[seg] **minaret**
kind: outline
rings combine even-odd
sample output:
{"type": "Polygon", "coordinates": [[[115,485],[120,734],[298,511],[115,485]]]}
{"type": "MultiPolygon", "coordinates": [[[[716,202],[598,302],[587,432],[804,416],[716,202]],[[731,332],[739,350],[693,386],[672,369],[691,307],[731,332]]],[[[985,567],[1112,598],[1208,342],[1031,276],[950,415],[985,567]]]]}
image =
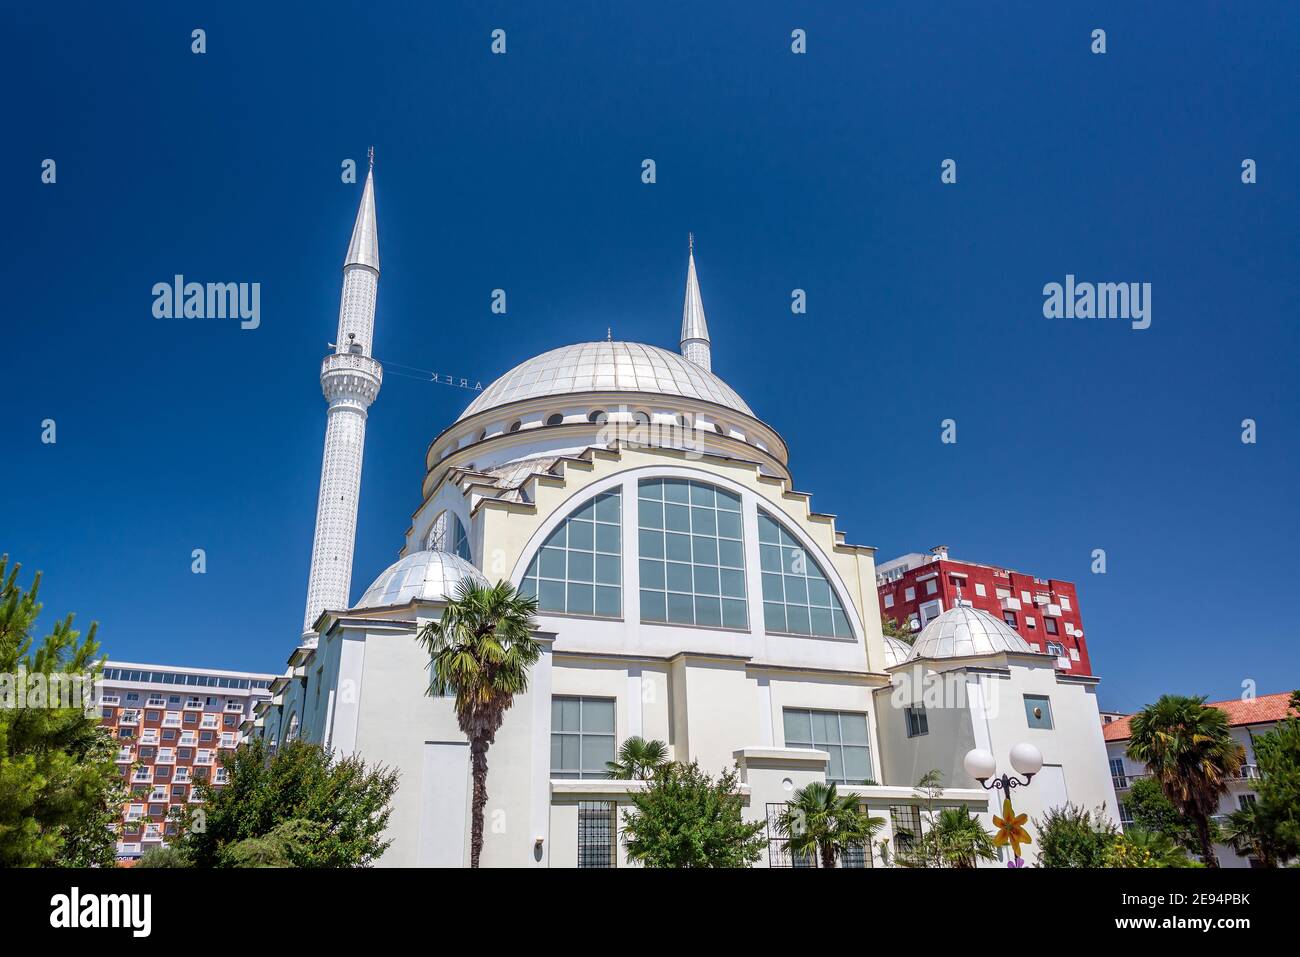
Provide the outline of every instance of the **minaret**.
{"type": "Polygon", "coordinates": [[[688,243],[688,269],[680,341],[680,352],[688,360],[707,371],[711,371],[711,346],[700,291],[693,254],[693,234],[689,234],[688,243]]]}
{"type": "Polygon", "coordinates": [[[382,382],[382,366],[371,355],[379,270],[377,227],[374,196],[372,147],[369,153],[370,165],[343,269],[343,282],[335,351],[323,360],[320,379],[328,410],[319,499],[304,619],[304,638],[310,637],[312,626],[323,610],[344,610],[348,605],[368,406],[376,399],[382,382]]]}

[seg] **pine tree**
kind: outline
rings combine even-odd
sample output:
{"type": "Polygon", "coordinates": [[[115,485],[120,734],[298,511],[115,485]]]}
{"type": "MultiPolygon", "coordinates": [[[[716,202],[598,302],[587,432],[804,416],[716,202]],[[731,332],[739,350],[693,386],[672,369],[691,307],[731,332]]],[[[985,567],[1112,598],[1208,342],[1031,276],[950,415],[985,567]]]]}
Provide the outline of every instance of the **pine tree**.
{"type": "Polygon", "coordinates": [[[90,692],[101,668],[95,623],[83,638],[72,626],[73,614],[66,615],[37,645],[34,636],[42,605],[37,601],[41,575],[37,572],[29,590],[18,586],[19,565],[0,555],[0,867],[49,866],[112,866],[115,847],[115,825],[125,798],[125,788],[115,762],[115,746],[109,732],[101,726],[90,692]]]}

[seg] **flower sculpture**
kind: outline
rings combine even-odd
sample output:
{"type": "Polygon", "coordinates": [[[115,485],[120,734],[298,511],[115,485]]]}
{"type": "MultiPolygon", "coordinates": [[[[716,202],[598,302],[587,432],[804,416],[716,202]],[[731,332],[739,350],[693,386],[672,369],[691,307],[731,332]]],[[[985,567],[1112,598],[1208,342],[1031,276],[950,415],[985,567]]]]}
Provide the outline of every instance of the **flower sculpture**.
{"type": "Polygon", "coordinates": [[[1014,869],[1022,868],[1026,865],[1022,857],[1017,857],[1013,860],[1008,862],[1006,867],[1014,869]]]}
{"type": "Polygon", "coordinates": [[[1023,826],[1028,820],[1028,814],[1016,815],[1008,797],[1004,801],[1002,816],[993,815],[993,823],[999,829],[994,839],[995,845],[1002,846],[1010,844],[1017,859],[1021,857],[1020,848],[1022,844],[1032,843],[1032,839],[1028,832],[1023,826]]]}

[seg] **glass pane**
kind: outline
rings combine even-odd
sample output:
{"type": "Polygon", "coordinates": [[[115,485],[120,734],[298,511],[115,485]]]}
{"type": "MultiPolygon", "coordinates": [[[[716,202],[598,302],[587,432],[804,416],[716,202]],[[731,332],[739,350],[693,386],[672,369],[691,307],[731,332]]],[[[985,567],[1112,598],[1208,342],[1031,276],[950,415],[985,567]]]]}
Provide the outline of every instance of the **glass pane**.
{"type": "Polygon", "coordinates": [[[831,591],[827,580],[811,576],[812,570],[810,568],[810,577],[807,584],[809,604],[827,607],[831,607],[831,591]]]}
{"type": "Polygon", "coordinates": [[[723,607],[723,626],[730,628],[738,628],[743,629],[747,627],[747,621],[746,606],[744,600],[724,599],[722,603],[723,607]]]}
{"type": "Polygon", "coordinates": [[[810,608],[810,631],[811,635],[834,637],[834,632],[830,610],[825,608],[815,608],[810,608]]]}
{"type": "Polygon", "coordinates": [[[784,605],[771,602],[764,602],[764,615],[765,629],[770,632],[785,632],[787,624],[784,605]]]}
{"type": "Polygon", "coordinates": [[[838,637],[852,637],[852,632],[847,617],[843,611],[837,608],[832,611],[835,634],[838,637]]]}
{"type": "Polygon", "coordinates": [[[621,559],[617,556],[600,554],[595,557],[595,580],[599,583],[613,585],[618,585],[621,581],[621,559]]]}
{"type": "Polygon", "coordinates": [[[869,748],[863,747],[846,747],[842,749],[844,765],[844,775],[850,783],[861,783],[872,776],[869,748]]]}
{"type": "Polygon", "coordinates": [[[662,480],[658,479],[642,480],[639,484],[639,497],[643,499],[662,499],[663,495],[662,490],[662,480]]]}
{"type": "Polygon", "coordinates": [[[539,585],[539,609],[549,611],[558,611],[563,612],[565,608],[565,586],[563,582],[556,582],[543,579],[539,585]]]}
{"type": "Polygon", "coordinates": [[[639,525],[643,528],[653,528],[658,529],[663,527],[664,513],[662,503],[642,500],[639,504],[639,525]]]}
{"type": "Polygon", "coordinates": [[[561,741],[561,762],[559,766],[565,770],[578,770],[580,766],[579,762],[580,748],[580,737],[575,734],[565,734],[559,736],[561,741]]]}
{"type": "Polygon", "coordinates": [[[681,595],[669,592],[668,597],[668,621],[674,623],[693,624],[693,603],[692,598],[689,594],[681,595]]]}
{"type": "Polygon", "coordinates": [[[689,562],[691,558],[690,535],[667,533],[665,537],[667,557],[672,560],[689,562]]]}
{"type": "Polygon", "coordinates": [[[666,568],[667,588],[672,591],[687,592],[692,591],[692,570],[689,564],[669,562],[666,568]]]}
{"type": "Polygon", "coordinates": [[[666,479],[663,483],[664,497],[666,502],[673,502],[685,504],[689,501],[688,483],[684,480],[676,479],[666,479]]]}
{"type": "Polygon", "coordinates": [[[840,713],[840,726],[844,743],[849,744],[867,745],[869,741],[867,734],[867,723],[865,715],[848,713],[840,713]]]}
{"type": "Polygon", "coordinates": [[[597,586],[595,590],[595,614],[600,616],[617,617],[621,614],[621,591],[618,587],[604,586],[597,586]]]}
{"type": "Polygon", "coordinates": [[[827,779],[831,781],[842,782],[845,780],[844,762],[843,749],[838,746],[831,746],[823,749],[829,753],[830,758],[827,769],[827,779]]]}
{"type": "Polygon", "coordinates": [[[577,732],[580,728],[580,699],[572,697],[557,698],[561,706],[561,719],[559,723],[560,730],[577,732]]]}
{"type": "Polygon", "coordinates": [[[592,520],[594,517],[594,501],[588,500],[575,510],[571,515],[571,519],[579,519],[592,520]]]}
{"type": "Polygon", "coordinates": [[[565,553],[564,549],[544,547],[541,552],[541,558],[540,573],[542,577],[560,579],[565,578],[565,553]]]}
{"type": "Polygon", "coordinates": [[[535,577],[530,577],[524,579],[521,583],[519,590],[520,595],[527,597],[531,597],[537,595],[537,582],[535,577]]]}
{"type": "Polygon", "coordinates": [[[550,765],[552,772],[554,772],[562,769],[562,757],[561,736],[553,733],[551,736],[551,752],[550,765]]]}
{"type": "Polygon", "coordinates": [[[563,547],[566,543],[566,523],[561,523],[548,537],[544,543],[545,546],[563,547]]]}
{"type": "Polygon", "coordinates": [[[719,565],[740,568],[744,567],[742,542],[724,539],[719,541],[719,565]]]}
{"type": "Polygon", "coordinates": [[[642,529],[639,533],[639,552],[642,557],[660,558],[664,556],[664,534],[656,531],[650,531],[642,529]]]}
{"type": "Polygon", "coordinates": [[[567,600],[567,612],[574,614],[584,614],[589,615],[593,613],[593,605],[594,599],[593,586],[589,584],[576,584],[572,583],[568,585],[567,600]]]}
{"type": "Polygon", "coordinates": [[[592,550],[594,541],[594,525],[590,522],[577,520],[573,520],[568,523],[568,545],[569,549],[592,550]]]}
{"type": "Polygon", "coordinates": [[[719,573],[717,567],[697,565],[694,571],[695,592],[699,595],[706,595],[713,596],[719,594],[719,573]]]}
{"type": "Polygon", "coordinates": [[[695,600],[696,624],[702,626],[721,626],[721,610],[720,599],[703,596],[697,596],[695,600]]]}
{"type": "Polygon", "coordinates": [[[716,535],[717,529],[716,512],[711,509],[693,507],[691,511],[692,533],[699,534],[716,535]]]}
{"type": "Polygon", "coordinates": [[[765,601],[780,602],[784,600],[784,594],[782,584],[782,576],[779,574],[765,573],[761,575],[762,581],[762,593],[765,601]]]}
{"type": "Polygon", "coordinates": [[[586,582],[592,582],[594,574],[594,564],[593,555],[588,552],[569,551],[568,556],[568,577],[571,581],[586,582]]]}
{"type": "Polygon", "coordinates": [[[616,554],[621,552],[621,530],[619,526],[615,525],[597,524],[596,528],[595,545],[597,551],[616,554]]]}
{"type": "Polygon", "coordinates": [[[761,571],[781,572],[781,556],[779,547],[772,545],[760,545],[761,571]]]}
{"type": "Polygon", "coordinates": [[[744,599],[745,595],[745,579],[742,571],[723,568],[720,573],[721,594],[725,597],[744,599]]]}
{"type": "Polygon", "coordinates": [[[613,699],[602,699],[586,698],[581,700],[582,710],[582,729],[584,733],[601,732],[613,733],[615,728],[615,703],[613,699]]]}
{"type": "Polygon", "coordinates": [[[692,536],[693,540],[695,562],[705,564],[718,564],[718,556],[717,541],[715,537],[692,536]]]}
{"type": "Polygon", "coordinates": [[[785,709],[784,714],[784,730],[786,746],[791,747],[801,744],[807,745],[812,743],[811,718],[810,714],[807,710],[785,709]]]}
{"type": "Polygon", "coordinates": [[[813,739],[818,745],[827,744],[840,744],[840,733],[837,714],[833,712],[813,711],[811,715],[811,723],[813,739]]]}
{"type": "Polygon", "coordinates": [[[640,568],[640,583],[643,588],[663,589],[665,585],[665,570],[663,561],[642,559],[639,564],[640,568]]]}
{"type": "Polygon", "coordinates": [[[731,512],[718,512],[716,517],[718,534],[725,538],[740,539],[741,535],[742,524],[740,514],[731,512]]]}
{"type": "Polygon", "coordinates": [[[597,498],[595,509],[595,516],[598,521],[617,524],[621,522],[621,493],[606,493],[597,498]]]}
{"type": "Polygon", "coordinates": [[[739,512],[741,507],[739,496],[729,491],[719,488],[715,488],[716,503],[717,509],[739,512]]]}
{"type": "Polygon", "coordinates": [[[766,515],[760,511],[758,517],[759,539],[760,543],[778,544],[780,539],[776,524],[766,515]]]}
{"type": "Polygon", "coordinates": [[[613,736],[601,735],[596,736],[584,735],[582,739],[582,767],[585,777],[607,773],[606,763],[614,759],[614,741],[613,736]]]}
{"type": "Polygon", "coordinates": [[[692,504],[704,506],[713,507],[714,503],[714,491],[713,487],[699,483],[691,483],[690,492],[690,499],[692,504]]]}
{"type": "Polygon", "coordinates": [[[809,634],[809,619],[807,606],[799,605],[787,605],[786,609],[787,623],[788,630],[794,634],[809,634]]]}
{"type": "Polygon", "coordinates": [[[668,504],[665,508],[664,519],[666,529],[674,531],[686,532],[690,531],[690,510],[687,506],[668,504]]]}
{"type": "Polygon", "coordinates": [[[666,620],[666,611],[665,596],[663,592],[642,590],[640,594],[641,616],[642,621],[651,622],[662,622],[666,620]]]}

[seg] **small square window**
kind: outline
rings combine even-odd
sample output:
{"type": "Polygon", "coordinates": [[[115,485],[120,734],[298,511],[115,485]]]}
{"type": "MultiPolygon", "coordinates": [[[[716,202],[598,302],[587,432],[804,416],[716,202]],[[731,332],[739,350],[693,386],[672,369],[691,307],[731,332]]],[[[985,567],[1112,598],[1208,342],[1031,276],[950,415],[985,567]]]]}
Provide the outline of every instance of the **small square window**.
{"type": "Polygon", "coordinates": [[[1045,629],[1048,634],[1054,635],[1058,634],[1058,626],[1055,618],[1045,617],[1044,620],[1045,629]]]}
{"type": "Polygon", "coordinates": [[[1024,699],[1026,718],[1030,728],[1050,730],[1053,728],[1053,722],[1050,701],[1047,696],[1024,695],[1024,699]]]}
{"type": "Polygon", "coordinates": [[[1003,618],[1007,625],[1014,629],[1018,627],[1017,622],[1017,617],[1015,613],[1010,611],[1005,611],[1003,614],[1003,618]]]}
{"type": "Polygon", "coordinates": [[[921,736],[928,734],[928,718],[924,706],[909,706],[905,710],[907,725],[907,734],[909,738],[921,736]]]}

